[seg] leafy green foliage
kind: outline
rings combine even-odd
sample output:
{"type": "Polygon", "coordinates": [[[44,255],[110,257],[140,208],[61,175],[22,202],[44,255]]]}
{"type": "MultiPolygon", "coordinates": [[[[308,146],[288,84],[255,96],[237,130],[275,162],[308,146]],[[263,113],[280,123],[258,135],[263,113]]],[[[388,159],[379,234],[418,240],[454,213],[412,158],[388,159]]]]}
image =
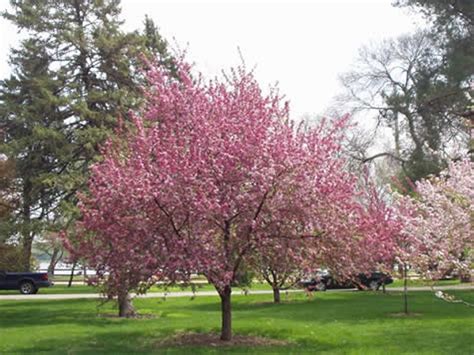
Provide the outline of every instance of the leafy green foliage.
{"type": "Polygon", "coordinates": [[[432,30],[438,39],[438,43],[444,50],[446,62],[446,72],[451,80],[458,81],[472,80],[472,76],[474,73],[474,44],[474,3],[470,0],[444,1],[446,0],[399,0],[394,3],[398,6],[410,7],[421,12],[432,24],[432,30]]]}
{"type": "Polygon", "coordinates": [[[12,272],[22,271],[22,249],[15,245],[6,244],[0,243],[0,270],[12,272]]]}

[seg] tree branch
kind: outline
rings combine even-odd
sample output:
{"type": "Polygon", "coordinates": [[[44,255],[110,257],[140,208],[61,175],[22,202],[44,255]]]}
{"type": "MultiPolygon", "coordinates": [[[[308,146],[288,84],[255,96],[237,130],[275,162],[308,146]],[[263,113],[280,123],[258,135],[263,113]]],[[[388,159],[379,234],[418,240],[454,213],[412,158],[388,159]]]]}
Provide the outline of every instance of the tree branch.
{"type": "Polygon", "coordinates": [[[362,158],[350,155],[352,156],[350,157],[361,162],[361,164],[363,164],[371,161],[384,156],[387,156],[400,162],[403,164],[407,161],[389,152],[381,152],[383,153],[379,153],[367,158],[362,158]]]}

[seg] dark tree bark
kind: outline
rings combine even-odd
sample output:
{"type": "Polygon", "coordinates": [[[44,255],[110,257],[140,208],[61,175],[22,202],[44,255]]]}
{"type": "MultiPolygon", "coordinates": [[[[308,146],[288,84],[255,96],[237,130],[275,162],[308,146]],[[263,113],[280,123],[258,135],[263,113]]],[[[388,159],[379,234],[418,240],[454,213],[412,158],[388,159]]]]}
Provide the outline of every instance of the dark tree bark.
{"type": "Polygon", "coordinates": [[[119,315],[119,317],[124,318],[130,318],[136,316],[136,312],[133,306],[132,301],[129,294],[126,292],[118,295],[119,315]]]}
{"type": "Polygon", "coordinates": [[[75,269],[77,262],[74,262],[72,266],[71,272],[68,284],[68,287],[71,287],[72,285],[74,274],[75,269]]]}
{"type": "Polygon", "coordinates": [[[221,335],[220,339],[224,341],[230,341],[232,338],[232,329],[231,298],[231,286],[227,285],[223,290],[219,291],[219,293],[221,300],[221,312],[222,318],[221,335]]]}
{"type": "Polygon", "coordinates": [[[22,247],[23,251],[22,254],[22,267],[23,271],[27,272],[31,271],[31,262],[32,248],[33,236],[28,233],[28,234],[23,236],[22,247]]]}
{"type": "Polygon", "coordinates": [[[276,286],[277,287],[273,287],[273,293],[274,303],[280,303],[281,299],[280,294],[280,289],[276,286]]]}

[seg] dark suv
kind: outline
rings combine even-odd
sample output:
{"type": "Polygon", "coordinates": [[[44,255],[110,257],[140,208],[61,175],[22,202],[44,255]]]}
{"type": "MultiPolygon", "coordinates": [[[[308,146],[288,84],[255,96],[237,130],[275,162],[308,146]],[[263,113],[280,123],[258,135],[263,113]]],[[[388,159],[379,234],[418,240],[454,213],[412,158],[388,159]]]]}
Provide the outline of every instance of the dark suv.
{"type": "Polygon", "coordinates": [[[18,272],[10,272],[0,271],[0,290],[19,290],[23,294],[36,294],[39,288],[44,287],[48,287],[52,285],[52,282],[50,282],[47,273],[18,272]]]}
{"type": "Polygon", "coordinates": [[[354,288],[358,288],[360,290],[370,289],[376,291],[383,285],[391,284],[393,280],[390,275],[380,272],[375,272],[368,274],[361,273],[349,280],[345,281],[340,281],[336,279],[327,271],[318,271],[314,277],[302,280],[300,285],[309,291],[324,291],[327,289],[354,288]]]}

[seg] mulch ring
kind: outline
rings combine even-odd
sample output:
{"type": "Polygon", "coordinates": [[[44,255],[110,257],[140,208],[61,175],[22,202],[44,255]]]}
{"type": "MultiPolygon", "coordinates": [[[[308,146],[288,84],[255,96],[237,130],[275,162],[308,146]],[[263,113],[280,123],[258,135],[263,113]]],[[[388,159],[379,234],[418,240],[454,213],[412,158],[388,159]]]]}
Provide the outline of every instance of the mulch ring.
{"type": "Polygon", "coordinates": [[[157,343],[158,347],[189,346],[223,347],[242,346],[256,347],[275,346],[284,346],[290,344],[286,341],[275,339],[254,336],[234,335],[233,336],[231,341],[224,341],[220,340],[220,335],[216,333],[196,333],[189,332],[185,333],[178,333],[157,343]]]}

